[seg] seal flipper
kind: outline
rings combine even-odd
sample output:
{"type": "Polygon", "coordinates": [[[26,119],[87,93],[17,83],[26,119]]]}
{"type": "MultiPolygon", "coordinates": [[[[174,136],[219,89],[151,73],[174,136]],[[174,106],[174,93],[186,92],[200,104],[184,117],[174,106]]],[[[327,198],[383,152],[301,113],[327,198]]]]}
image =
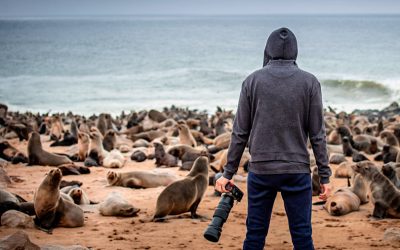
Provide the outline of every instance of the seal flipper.
{"type": "Polygon", "coordinates": [[[376,202],[374,208],[372,216],[379,219],[384,219],[386,217],[387,209],[388,209],[385,205],[380,202],[376,202]]]}
{"type": "Polygon", "coordinates": [[[31,216],[35,215],[34,204],[33,202],[21,202],[19,211],[29,215],[31,216]]]}
{"type": "Polygon", "coordinates": [[[38,157],[35,155],[32,154],[28,156],[28,166],[36,165],[40,165],[40,163],[38,157]]]}
{"type": "Polygon", "coordinates": [[[199,199],[195,201],[190,208],[191,216],[192,219],[198,219],[203,217],[199,215],[196,212],[199,204],[201,200],[202,199],[199,199]]]}
{"type": "Polygon", "coordinates": [[[61,216],[60,214],[53,210],[54,211],[49,211],[46,213],[40,218],[37,217],[39,216],[35,216],[34,221],[37,228],[41,230],[50,234],[52,234],[52,232],[53,228],[57,226],[60,220],[61,216]]]}

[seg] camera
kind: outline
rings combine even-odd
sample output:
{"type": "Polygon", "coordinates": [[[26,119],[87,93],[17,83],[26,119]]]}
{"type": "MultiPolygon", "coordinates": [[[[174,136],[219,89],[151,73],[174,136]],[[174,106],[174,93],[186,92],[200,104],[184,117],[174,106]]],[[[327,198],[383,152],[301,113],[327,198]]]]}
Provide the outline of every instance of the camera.
{"type": "Polygon", "coordinates": [[[221,234],[223,224],[225,223],[233,206],[234,200],[240,202],[243,196],[243,192],[235,185],[228,183],[226,187],[225,187],[229,192],[222,195],[219,203],[214,213],[213,218],[211,222],[208,226],[204,233],[204,238],[212,242],[218,242],[221,234]]]}

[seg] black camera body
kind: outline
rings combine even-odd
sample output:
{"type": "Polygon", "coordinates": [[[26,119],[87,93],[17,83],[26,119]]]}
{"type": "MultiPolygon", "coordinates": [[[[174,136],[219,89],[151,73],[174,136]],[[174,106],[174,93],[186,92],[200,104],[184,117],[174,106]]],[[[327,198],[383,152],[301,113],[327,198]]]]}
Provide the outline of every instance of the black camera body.
{"type": "Polygon", "coordinates": [[[225,189],[229,190],[229,193],[226,193],[221,196],[221,199],[214,213],[213,218],[211,222],[208,226],[204,233],[204,237],[208,240],[212,242],[218,242],[221,234],[223,225],[226,221],[233,206],[235,200],[240,202],[243,196],[243,192],[236,186],[232,184],[228,183],[225,189]]]}

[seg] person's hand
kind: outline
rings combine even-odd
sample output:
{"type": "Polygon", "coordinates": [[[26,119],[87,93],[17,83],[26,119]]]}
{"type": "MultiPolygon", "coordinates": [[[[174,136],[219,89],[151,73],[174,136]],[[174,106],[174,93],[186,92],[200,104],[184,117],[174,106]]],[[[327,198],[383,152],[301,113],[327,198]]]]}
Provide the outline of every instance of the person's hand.
{"type": "Polygon", "coordinates": [[[326,201],[329,196],[331,195],[332,187],[330,183],[326,183],[328,184],[320,184],[321,190],[321,194],[319,195],[319,199],[326,201]]]}
{"type": "Polygon", "coordinates": [[[217,179],[215,186],[215,190],[221,193],[226,193],[230,191],[225,189],[227,188],[225,188],[228,183],[234,184],[233,180],[230,180],[222,176],[221,177],[217,179]]]}

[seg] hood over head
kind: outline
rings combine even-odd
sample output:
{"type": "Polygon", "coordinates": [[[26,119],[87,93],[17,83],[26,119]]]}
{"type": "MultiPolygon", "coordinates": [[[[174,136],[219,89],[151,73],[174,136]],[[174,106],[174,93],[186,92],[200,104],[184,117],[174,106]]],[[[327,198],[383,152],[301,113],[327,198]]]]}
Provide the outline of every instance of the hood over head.
{"type": "Polygon", "coordinates": [[[264,58],[263,67],[267,65],[270,60],[296,60],[298,52],[297,43],[296,37],[295,37],[294,33],[287,28],[283,27],[272,32],[269,37],[267,41],[264,53],[264,58]]]}

